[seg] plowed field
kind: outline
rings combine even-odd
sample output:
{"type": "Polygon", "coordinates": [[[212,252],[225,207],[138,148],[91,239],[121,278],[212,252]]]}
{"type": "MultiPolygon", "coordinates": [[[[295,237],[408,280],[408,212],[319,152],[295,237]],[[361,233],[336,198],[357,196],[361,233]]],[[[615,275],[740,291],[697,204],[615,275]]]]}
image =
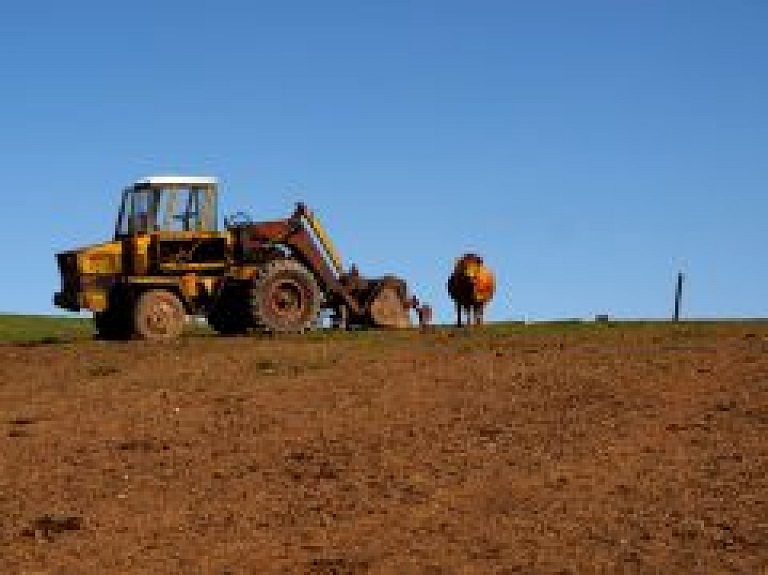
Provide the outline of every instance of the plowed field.
{"type": "Polygon", "coordinates": [[[768,325],[764,323],[683,324],[617,325],[354,334],[267,339],[196,336],[168,345],[87,341],[41,345],[0,345],[0,573],[100,574],[127,573],[553,573],[768,573],[768,325]]]}

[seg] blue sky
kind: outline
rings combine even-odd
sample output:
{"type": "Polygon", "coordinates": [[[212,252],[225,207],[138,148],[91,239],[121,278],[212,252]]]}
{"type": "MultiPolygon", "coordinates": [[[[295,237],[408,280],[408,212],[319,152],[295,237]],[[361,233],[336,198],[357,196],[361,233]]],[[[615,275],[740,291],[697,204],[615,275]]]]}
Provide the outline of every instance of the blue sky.
{"type": "Polygon", "coordinates": [[[177,0],[104,3],[77,0],[8,3],[0,21],[0,155],[4,179],[0,231],[5,278],[0,284],[0,311],[54,313],[50,298],[59,285],[54,252],[108,238],[113,230],[120,188],[150,174],[214,175],[221,179],[221,213],[245,209],[260,219],[285,216],[302,199],[320,215],[347,265],[355,261],[365,275],[394,272],[406,278],[417,295],[432,303],[441,322],[453,318],[444,283],[457,256],[466,251],[479,251],[498,275],[498,291],[488,310],[489,319],[590,317],[601,312],[627,318],[669,317],[677,271],[687,273],[683,313],[689,317],[767,317],[768,173],[768,3],[760,1],[464,1],[184,2],[177,0]]]}

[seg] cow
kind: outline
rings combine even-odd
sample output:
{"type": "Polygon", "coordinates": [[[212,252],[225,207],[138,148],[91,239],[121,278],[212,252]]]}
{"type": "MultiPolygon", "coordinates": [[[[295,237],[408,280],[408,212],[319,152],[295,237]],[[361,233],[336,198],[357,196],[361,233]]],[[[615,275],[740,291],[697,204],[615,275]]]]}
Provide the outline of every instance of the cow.
{"type": "Polygon", "coordinates": [[[449,295],[455,304],[457,318],[456,327],[462,327],[462,313],[466,311],[467,325],[480,325],[484,323],[483,314],[484,308],[492,298],[495,290],[495,281],[493,273],[485,265],[482,257],[473,253],[466,253],[457,259],[453,270],[447,282],[447,287],[449,295]]]}

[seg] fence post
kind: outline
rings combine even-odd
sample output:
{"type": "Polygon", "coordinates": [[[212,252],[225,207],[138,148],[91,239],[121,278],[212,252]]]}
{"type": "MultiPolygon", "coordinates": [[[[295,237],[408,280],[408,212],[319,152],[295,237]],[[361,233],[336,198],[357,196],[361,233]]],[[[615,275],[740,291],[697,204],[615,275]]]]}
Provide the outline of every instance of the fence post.
{"type": "Polygon", "coordinates": [[[675,294],[674,317],[674,321],[679,321],[680,312],[682,296],[683,278],[684,277],[682,272],[679,272],[677,276],[676,289],[675,294]]]}

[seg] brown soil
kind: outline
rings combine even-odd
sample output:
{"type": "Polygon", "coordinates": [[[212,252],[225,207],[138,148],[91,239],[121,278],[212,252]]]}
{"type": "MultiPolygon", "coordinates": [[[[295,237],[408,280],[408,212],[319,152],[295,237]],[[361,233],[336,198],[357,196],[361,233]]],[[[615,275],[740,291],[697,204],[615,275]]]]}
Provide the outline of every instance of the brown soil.
{"type": "Polygon", "coordinates": [[[575,328],[555,333],[413,332],[324,339],[191,337],[174,344],[80,342],[74,345],[0,346],[0,573],[432,573],[768,573],[768,325],[746,324],[575,328]]]}

